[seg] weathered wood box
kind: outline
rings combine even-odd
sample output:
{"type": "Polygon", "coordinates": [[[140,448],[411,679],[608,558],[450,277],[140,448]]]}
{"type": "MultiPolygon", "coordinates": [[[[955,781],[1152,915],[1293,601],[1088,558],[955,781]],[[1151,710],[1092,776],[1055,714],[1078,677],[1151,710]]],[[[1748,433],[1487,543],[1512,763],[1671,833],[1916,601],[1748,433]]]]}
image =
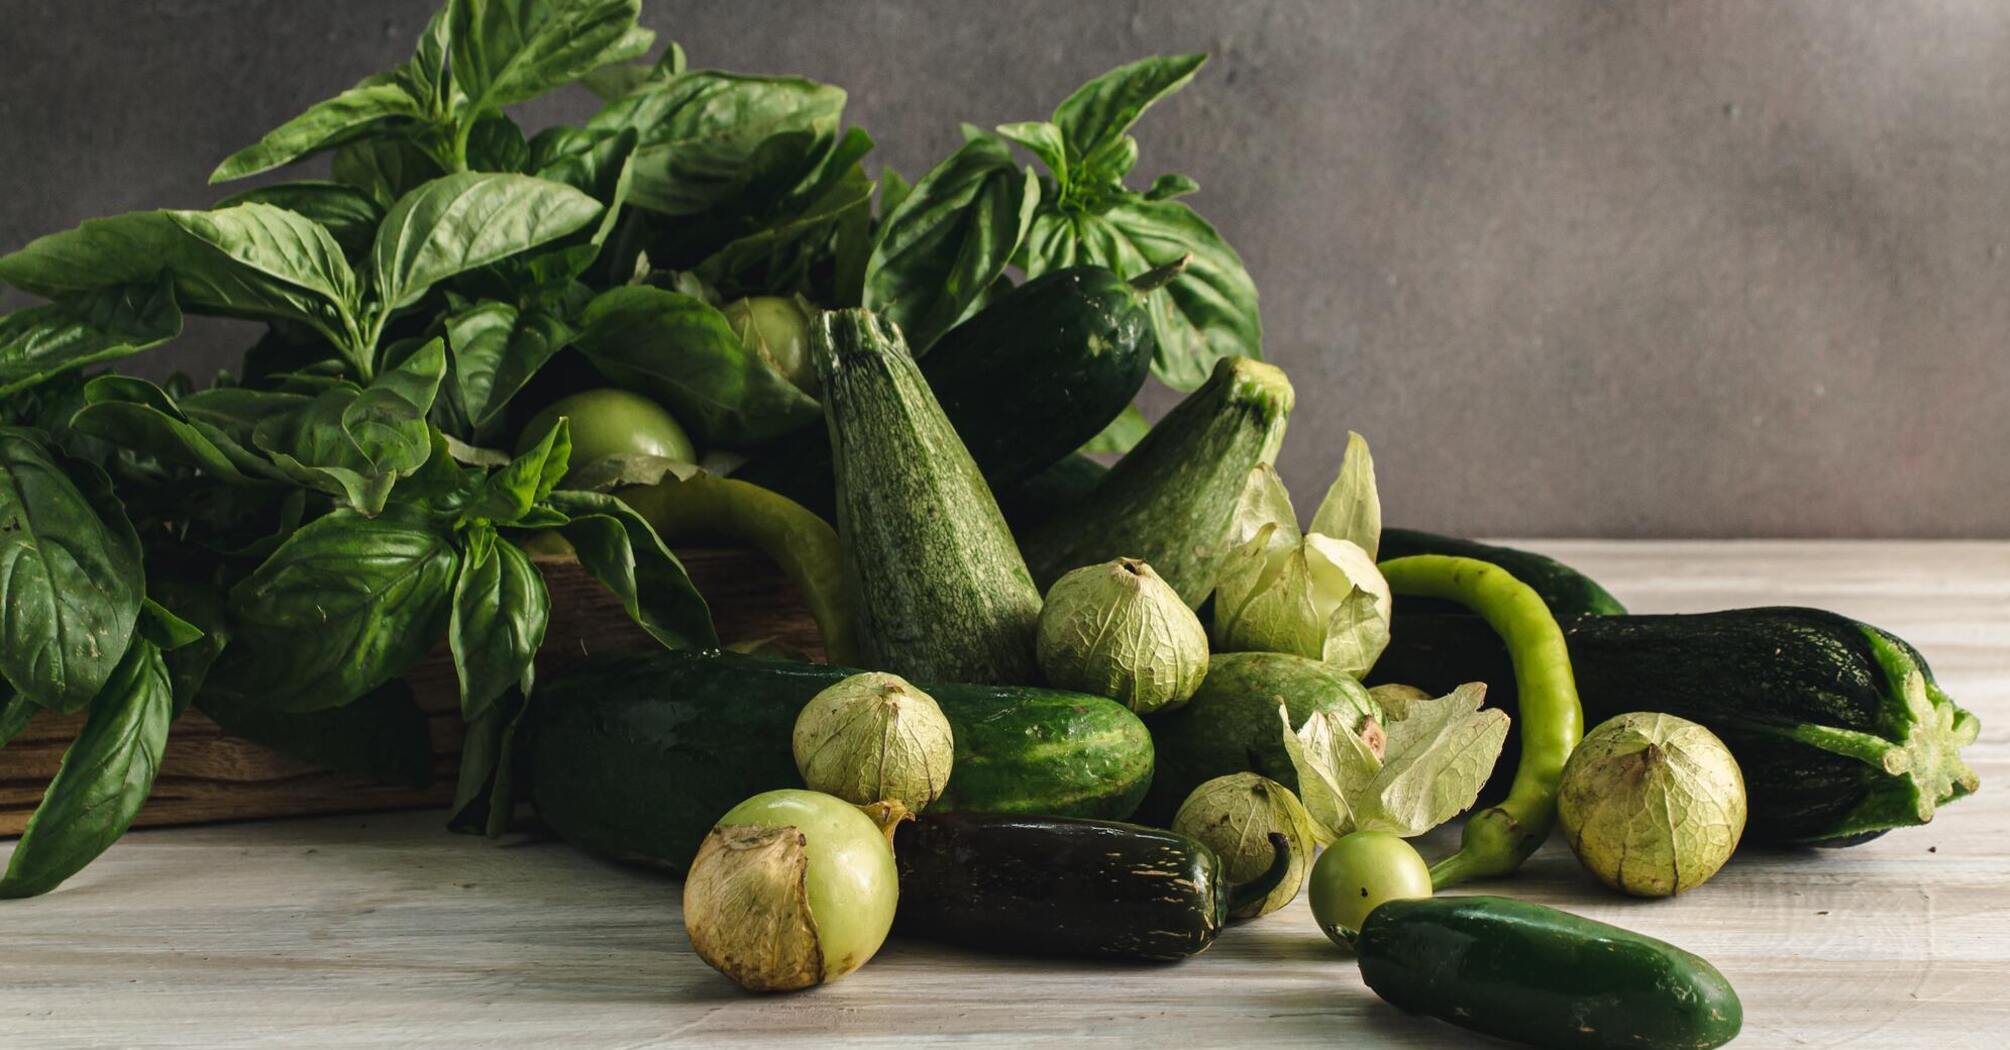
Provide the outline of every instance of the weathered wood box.
{"type": "MultiPolygon", "coordinates": [[[[196,710],[187,711],[173,726],[155,787],[135,826],[159,826],[214,821],[444,806],[452,800],[463,734],[454,670],[444,640],[408,677],[420,705],[429,714],[434,758],[433,782],[423,789],[384,785],[359,776],[323,771],[244,739],[230,736],[196,710]]],[[[722,640],[773,637],[812,654],[822,654],[818,632],[789,580],[758,553],[733,549],[697,549],[678,552],[694,582],[710,604],[722,640]]],[[[544,678],[589,655],[650,650],[658,644],[632,624],[617,600],[569,558],[539,558],[553,607],[546,642],[538,658],[538,674],[544,678]]],[[[0,752],[0,836],[19,835],[84,719],[80,715],[37,718],[0,752]]]]}

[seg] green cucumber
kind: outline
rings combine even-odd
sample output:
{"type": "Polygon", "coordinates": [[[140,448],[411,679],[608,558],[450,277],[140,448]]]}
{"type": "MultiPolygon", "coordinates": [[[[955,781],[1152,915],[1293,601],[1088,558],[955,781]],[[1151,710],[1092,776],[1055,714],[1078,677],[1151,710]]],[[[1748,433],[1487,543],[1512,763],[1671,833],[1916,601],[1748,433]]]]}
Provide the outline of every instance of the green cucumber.
{"type": "Polygon", "coordinates": [[[1433,1016],[1467,1029],[1552,1050],[1705,1050],[1730,1042],[1742,1027],[1742,1005],[1727,979],[1706,960],[1657,939],[1532,903],[1491,896],[1457,896],[1385,902],[1369,913],[1356,944],[1362,976],[1372,990],[1396,1007],[1433,1016]]]}
{"type": "MultiPolygon", "coordinates": [[[[541,680],[531,711],[531,794],[542,820],[562,837],[593,852],[682,871],[715,820],[730,807],[760,791],[802,786],[790,746],[795,715],[816,693],[856,672],[850,669],[721,653],[665,652],[638,658],[592,661],[549,681],[541,680]]],[[[923,685],[951,722],[956,748],[948,791],[929,809],[1115,818],[1127,816],[1142,798],[1154,766],[1151,737],[1137,717],[1113,700],[1045,689],[935,684],[923,685]]]]}
{"type": "Polygon", "coordinates": [[[839,494],[837,525],[844,551],[844,576],[853,599],[860,657],[871,667],[914,679],[1011,684],[1039,681],[1033,645],[1041,598],[989,488],[911,358],[896,326],[863,309],[828,312],[817,319],[811,350],[820,378],[839,494]]]}
{"type": "Polygon", "coordinates": [[[1109,468],[1087,455],[1078,453],[1065,458],[1017,485],[999,490],[997,494],[1002,511],[1016,536],[1026,536],[1057,515],[1069,514],[1091,494],[1109,473],[1109,468]]]}
{"type": "MultiPolygon", "coordinates": [[[[1417,530],[1384,527],[1376,557],[1384,561],[1413,555],[1434,554],[1471,558],[1497,565],[1538,593],[1555,617],[1561,618],[1585,615],[1617,615],[1626,613],[1626,607],[1592,578],[1558,561],[1536,553],[1417,530]]],[[[1457,607],[1449,603],[1431,603],[1431,611],[1451,611],[1457,607]]],[[[1425,608],[1426,599],[1411,599],[1405,602],[1405,608],[1425,608]]]]}
{"type": "MultiPolygon", "coordinates": [[[[1746,842],[1852,845],[1889,829],[1927,823],[1939,806],[1975,791],[1977,778],[1958,753],[1979,733],[1978,722],[1942,692],[1918,651],[1887,633],[1830,611],[1776,606],[1686,615],[1591,616],[1561,621],[1587,726],[1633,710],[1675,714],[1706,726],[1730,747],[1745,777],[1749,811],[1746,842]]],[[[1488,682],[1490,703],[1513,709],[1515,682],[1499,640],[1475,616],[1413,612],[1396,616],[1392,640],[1373,670],[1371,681],[1404,682],[1435,693],[1467,680],[1488,682]]]]}
{"type": "MultiPolygon", "coordinates": [[[[1010,290],[938,340],[918,361],[922,373],[989,484],[1002,492],[1060,461],[1094,437],[1135,398],[1147,375],[1156,346],[1144,297],[1161,275],[1156,270],[1128,283],[1103,267],[1085,266],[1051,272],[1010,290]]],[[[734,476],[780,492],[831,519],[836,511],[831,445],[824,427],[801,428],[756,453],[734,476]]]]}
{"type": "Polygon", "coordinates": [[[1278,705],[1284,703],[1296,728],[1316,711],[1333,711],[1347,716],[1352,729],[1365,719],[1382,720],[1382,710],[1357,680],[1321,662],[1290,654],[1262,652],[1214,653],[1200,688],[1185,705],[1149,719],[1158,762],[1150,790],[1137,815],[1148,823],[1168,823],[1193,789],[1216,777],[1250,770],[1298,790],[1296,771],[1284,749],[1278,705]]]}
{"type": "Polygon", "coordinates": [[[1069,570],[1121,557],[1143,559],[1193,607],[1198,607],[1213,589],[1225,537],[1251,469],[1275,458],[1293,402],[1292,387],[1280,369],[1248,358],[1220,359],[1209,381],[1177,405],[1071,513],[1059,513],[1028,534],[1023,550],[1043,590],[1069,570]]]}

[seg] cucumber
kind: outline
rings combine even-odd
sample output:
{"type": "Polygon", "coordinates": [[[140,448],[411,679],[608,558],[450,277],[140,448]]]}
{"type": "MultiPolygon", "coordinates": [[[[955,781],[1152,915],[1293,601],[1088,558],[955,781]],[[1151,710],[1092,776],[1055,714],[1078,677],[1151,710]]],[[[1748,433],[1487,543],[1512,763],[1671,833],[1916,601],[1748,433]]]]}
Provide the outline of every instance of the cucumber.
{"type": "Polygon", "coordinates": [[[1383,719],[1382,711],[1359,681],[1321,662],[1290,654],[1259,652],[1214,653],[1199,690],[1184,706],[1149,719],[1158,764],[1138,818],[1150,823],[1168,824],[1191,791],[1209,779],[1245,771],[1256,772],[1297,791],[1297,773],[1284,749],[1278,705],[1284,703],[1296,728],[1315,711],[1334,711],[1346,716],[1354,729],[1362,719],[1383,719]]]}
{"type": "MultiPolygon", "coordinates": [[[[1929,822],[1938,806],[1975,791],[1978,779],[1958,754],[1979,732],[1978,722],[1946,697],[1919,652],[1890,634],[1835,613],[1806,608],[1771,607],[1685,615],[1590,616],[1562,622],[1587,727],[1632,710],[1675,714],[1706,726],[1730,747],[1746,779],[1749,811],[1745,841],[1772,844],[1850,845],[1890,829],[1929,822]]],[[[1499,641],[1484,623],[1469,615],[1398,612],[1391,640],[1369,680],[1409,683],[1437,693],[1464,681],[1486,681],[1489,702],[1513,709],[1515,682],[1499,641]]]]}
{"type": "Polygon", "coordinates": [[[1026,536],[1055,516],[1069,513],[1092,493],[1109,473],[1109,468],[1087,455],[1078,453],[1065,458],[1015,486],[999,489],[997,494],[1002,511],[1015,535],[1026,536]]]}
{"type": "Polygon", "coordinates": [[[1372,991],[1399,1008],[1428,1014],[1467,1029],[1552,1050],[1705,1050],[1730,1042],[1742,1027],[1742,1006],[1731,984],[1707,961],[1657,939],[1531,903],[1490,896],[1459,896],[1385,902],[1369,913],[1356,945],[1362,976],[1372,991]]]}
{"type": "MultiPolygon", "coordinates": [[[[1135,398],[1147,375],[1156,346],[1144,300],[1155,273],[1127,282],[1103,267],[1085,266],[1051,272],[1014,288],[947,333],[919,359],[919,368],[989,484],[1001,492],[1053,465],[1093,438],[1135,398]]],[[[782,493],[830,519],[837,513],[831,447],[823,426],[798,430],[761,450],[734,475],[782,493]]]]}
{"type": "MultiPolygon", "coordinates": [[[[561,836],[590,851],[682,872],[712,824],[730,807],[760,791],[803,786],[792,759],[791,735],[796,714],[816,693],[856,672],[850,669],[721,653],[665,652],[644,657],[593,661],[540,684],[531,711],[532,798],[543,821],[561,836]]],[[[1137,717],[1113,700],[1051,690],[961,685],[923,685],[951,722],[957,748],[947,793],[930,809],[1122,817],[1136,807],[1152,775],[1151,737],[1137,717]]]]}
{"type": "Polygon", "coordinates": [[[1016,684],[1039,680],[1033,641],[1042,599],[984,479],[915,366],[896,326],[863,309],[825,313],[817,321],[810,348],[819,372],[839,494],[838,529],[843,547],[844,578],[853,601],[858,650],[868,666],[919,680],[1016,684]]]}
{"type": "MultiPolygon", "coordinates": [[[[1383,561],[1424,553],[1472,558],[1499,566],[1538,593],[1555,617],[1561,618],[1585,615],[1617,615],[1626,613],[1626,607],[1596,581],[1565,564],[1536,553],[1416,530],[1388,527],[1382,531],[1377,557],[1383,561]]],[[[1450,612],[1457,606],[1411,598],[1404,603],[1406,608],[1450,612]]]]}
{"type": "Polygon", "coordinates": [[[1219,360],[1209,380],[1175,407],[1071,513],[1058,513],[1025,537],[1024,553],[1042,590],[1070,570],[1123,556],[1145,560],[1194,608],[1212,592],[1225,538],[1237,503],[1252,468],[1275,458],[1293,402],[1292,387],[1281,370],[1249,358],[1219,360]]]}
{"type": "Polygon", "coordinates": [[[1288,848],[1279,851],[1265,875],[1230,892],[1224,884],[1223,866],[1216,854],[1196,839],[1170,831],[1113,822],[1034,816],[980,816],[930,813],[897,829],[894,843],[901,891],[894,929],[904,935],[1011,953],[1170,961],[1186,958],[1208,948],[1235,909],[1270,893],[1292,861],[1288,848]]]}

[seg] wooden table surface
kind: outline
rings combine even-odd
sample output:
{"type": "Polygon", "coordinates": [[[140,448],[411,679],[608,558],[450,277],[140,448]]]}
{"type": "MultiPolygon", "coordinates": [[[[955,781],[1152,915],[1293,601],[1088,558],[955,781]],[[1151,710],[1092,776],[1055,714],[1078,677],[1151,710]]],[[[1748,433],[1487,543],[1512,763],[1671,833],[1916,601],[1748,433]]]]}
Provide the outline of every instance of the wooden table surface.
{"type": "MultiPolygon", "coordinates": [[[[742,994],[691,954],[680,925],[677,883],[589,858],[551,840],[486,842],[444,833],[437,814],[417,813],[135,832],[59,891],[39,899],[0,903],[0,1045],[8,1048],[195,1047],[595,1047],[816,1045],[1453,1047],[1495,1045],[1384,1006],[1313,925],[1304,902],[1225,933],[1209,953],[1181,965],[1136,967],[991,957],[895,940],[864,970],[814,993],[760,998],[742,994]]],[[[1715,880],[1679,900],[1640,903],[1604,892],[1555,841],[1497,890],[1564,907],[1669,940],[1712,959],[1741,991],[1747,1018],[1739,1047],[2010,1047],[2010,575],[2010,543],[1674,543],[1532,542],[1594,574],[1637,611],[1688,611],[1783,602],[1828,607],[1892,629],[1925,651],[1945,688],[1984,720],[1970,759],[1985,787],[1928,825],[1840,852],[1744,853],[1715,880]]]]}

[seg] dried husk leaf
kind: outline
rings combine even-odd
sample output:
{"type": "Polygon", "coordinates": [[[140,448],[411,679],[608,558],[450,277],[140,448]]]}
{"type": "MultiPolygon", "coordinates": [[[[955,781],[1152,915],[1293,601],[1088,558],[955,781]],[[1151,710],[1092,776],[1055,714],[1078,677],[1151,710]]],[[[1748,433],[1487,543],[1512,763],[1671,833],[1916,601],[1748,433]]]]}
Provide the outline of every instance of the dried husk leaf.
{"type": "Polygon", "coordinates": [[[682,911],[692,947],[704,961],[746,989],[754,991],[786,991],[814,986],[822,981],[824,962],[816,924],[810,909],[806,881],[808,858],[806,838],[796,827],[716,826],[703,841],[685,879],[682,911]]]}

